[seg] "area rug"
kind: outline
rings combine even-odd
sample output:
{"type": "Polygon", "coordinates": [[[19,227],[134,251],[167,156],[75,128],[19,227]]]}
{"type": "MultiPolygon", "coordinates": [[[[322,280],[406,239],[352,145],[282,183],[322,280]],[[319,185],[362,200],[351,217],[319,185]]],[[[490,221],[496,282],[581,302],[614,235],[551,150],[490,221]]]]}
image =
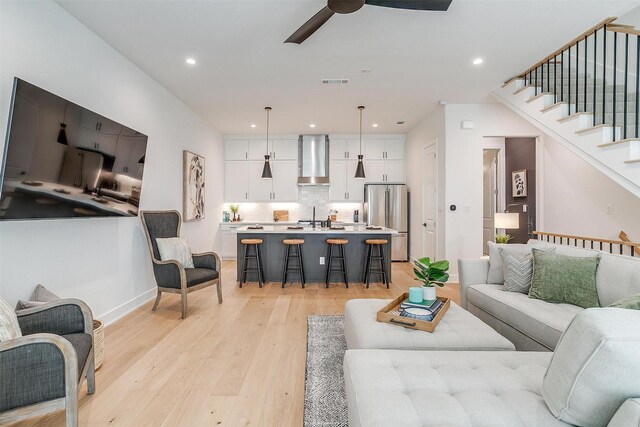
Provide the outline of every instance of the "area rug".
{"type": "Polygon", "coordinates": [[[348,417],[346,396],[344,388],[343,367],[343,358],[347,348],[344,333],[344,315],[309,315],[308,321],[306,367],[305,382],[304,427],[348,427],[348,417]]]}

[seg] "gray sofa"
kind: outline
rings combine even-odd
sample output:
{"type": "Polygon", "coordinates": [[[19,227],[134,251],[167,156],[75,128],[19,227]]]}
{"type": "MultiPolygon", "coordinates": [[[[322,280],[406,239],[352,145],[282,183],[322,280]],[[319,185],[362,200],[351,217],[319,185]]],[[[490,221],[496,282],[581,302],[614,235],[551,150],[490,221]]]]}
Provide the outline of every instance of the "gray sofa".
{"type": "Polygon", "coordinates": [[[640,355],[640,311],[614,308],[594,308],[581,311],[573,320],[554,352],[460,351],[375,350],[367,349],[347,350],[344,361],[344,371],[350,427],[507,426],[544,427],[548,426],[623,427],[640,425],[640,366],[637,361],[640,355]]]}
{"type": "MultiPolygon", "coordinates": [[[[502,290],[501,258],[494,246],[489,258],[459,260],[459,275],[461,298],[461,305],[515,344],[517,351],[549,351],[554,349],[562,334],[575,316],[585,309],[569,304],[554,304],[531,298],[526,294],[502,290]]],[[[557,254],[575,256],[601,256],[596,279],[600,305],[604,307],[631,295],[640,293],[640,259],[564,245],[554,245],[533,240],[526,245],[507,245],[512,249],[520,251],[530,251],[532,247],[555,247],[557,254]]]]}

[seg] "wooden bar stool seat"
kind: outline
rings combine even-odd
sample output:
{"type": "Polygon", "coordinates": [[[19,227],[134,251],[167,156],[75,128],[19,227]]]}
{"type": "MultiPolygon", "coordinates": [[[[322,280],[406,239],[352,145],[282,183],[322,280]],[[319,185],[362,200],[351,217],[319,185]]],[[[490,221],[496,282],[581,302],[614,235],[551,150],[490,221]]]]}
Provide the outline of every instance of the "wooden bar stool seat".
{"type": "Polygon", "coordinates": [[[242,262],[242,273],[239,285],[240,289],[247,280],[247,273],[252,272],[257,273],[259,287],[262,288],[264,280],[263,264],[261,259],[260,250],[260,246],[263,242],[263,239],[254,238],[247,238],[245,239],[241,239],[240,243],[244,245],[244,254],[242,262]],[[255,267],[249,267],[249,260],[255,260],[255,267]],[[251,254],[251,248],[254,248],[254,255],[251,254]]]}
{"type": "Polygon", "coordinates": [[[349,287],[348,280],[347,265],[345,257],[344,246],[350,242],[346,239],[329,238],[331,239],[327,239],[328,251],[326,277],[326,288],[329,288],[330,280],[332,273],[338,274],[343,277],[347,289],[349,287]],[[333,261],[338,261],[338,267],[334,268],[333,265],[333,261]],[[334,256],[334,246],[337,246],[337,251],[336,256],[334,256]]]}
{"type": "Polygon", "coordinates": [[[304,239],[285,239],[281,242],[286,246],[286,254],[284,260],[283,271],[282,288],[284,288],[289,274],[291,273],[295,274],[299,274],[302,288],[305,289],[305,277],[303,264],[302,247],[304,243],[304,239]],[[290,265],[290,260],[297,260],[297,265],[290,265]]]}
{"type": "Polygon", "coordinates": [[[386,286],[388,290],[390,286],[388,278],[386,267],[384,251],[384,247],[389,241],[385,239],[368,239],[364,241],[368,247],[365,267],[364,278],[363,282],[367,283],[365,288],[369,288],[372,273],[373,274],[379,274],[382,278],[382,283],[387,285],[386,286]],[[375,261],[379,262],[379,268],[374,268],[373,265],[375,261]],[[374,248],[377,248],[377,255],[374,255],[374,248]]]}

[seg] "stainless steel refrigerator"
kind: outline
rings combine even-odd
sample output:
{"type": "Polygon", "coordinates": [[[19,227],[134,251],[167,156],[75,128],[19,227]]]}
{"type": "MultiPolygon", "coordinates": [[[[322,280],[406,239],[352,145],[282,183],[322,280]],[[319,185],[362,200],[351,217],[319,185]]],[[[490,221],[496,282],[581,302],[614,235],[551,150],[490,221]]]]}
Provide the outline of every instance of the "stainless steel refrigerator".
{"type": "Polygon", "coordinates": [[[391,244],[392,250],[391,257],[392,261],[409,261],[409,254],[408,250],[409,246],[408,238],[409,228],[409,193],[406,185],[402,184],[365,184],[364,220],[368,225],[384,226],[398,231],[398,234],[392,235],[392,240],[391,244]]]}

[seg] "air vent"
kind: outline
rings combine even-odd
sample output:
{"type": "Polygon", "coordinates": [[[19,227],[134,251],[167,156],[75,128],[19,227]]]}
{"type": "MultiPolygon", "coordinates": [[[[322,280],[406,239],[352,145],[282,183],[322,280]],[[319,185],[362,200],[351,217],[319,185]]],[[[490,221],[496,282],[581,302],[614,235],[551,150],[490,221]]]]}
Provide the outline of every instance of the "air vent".
{"type": "Polygon", "coordinates": [[[347,79],[322,79],[321,83],[324,85],[344,85],[349,83],[349,80],[347,79]]]}

